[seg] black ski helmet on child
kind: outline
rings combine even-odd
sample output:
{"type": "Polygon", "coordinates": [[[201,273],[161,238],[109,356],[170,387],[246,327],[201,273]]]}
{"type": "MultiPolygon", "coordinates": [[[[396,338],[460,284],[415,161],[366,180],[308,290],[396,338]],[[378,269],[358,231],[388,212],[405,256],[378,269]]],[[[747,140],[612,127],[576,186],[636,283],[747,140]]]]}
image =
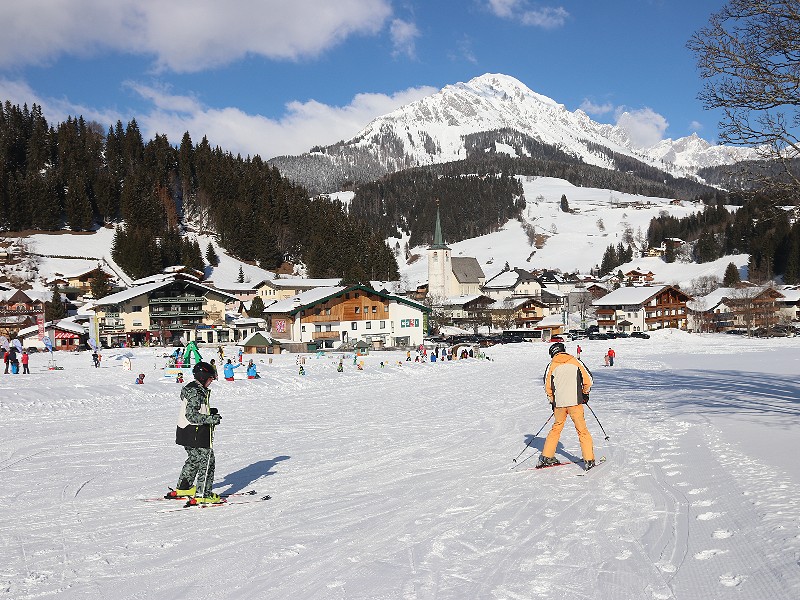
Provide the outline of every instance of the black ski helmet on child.
{"type": "Polygon", "coordinates": [[[562,342],[556,342],[551,345],[549,349],[549,354],[552,359],[556,354],[557,354],[566,352],[566,348],[562,342]]]}
{"type": "Polygon", "coordinates": [[[193,374],[195,379],[202,384],[205,384],[207,380],[214,378],[214,370],[213,366],[208,363],[201,361],[196,364],[193,368],[193,374]]]}

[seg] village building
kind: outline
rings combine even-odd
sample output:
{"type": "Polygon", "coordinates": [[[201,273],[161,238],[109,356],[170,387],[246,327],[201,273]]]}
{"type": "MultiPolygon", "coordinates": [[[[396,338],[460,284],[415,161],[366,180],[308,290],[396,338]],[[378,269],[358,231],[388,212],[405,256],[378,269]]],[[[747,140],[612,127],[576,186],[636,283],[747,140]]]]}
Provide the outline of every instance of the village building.
{"type": "Polygon", "coordinates": [[[593,301],[599,332],[618,331],[627,333],[667,328],[688,329],[688,310],[686,304],[692,297],[675,287],[666,285],[658,286],[621,287],[598,299],[593,301]]]}
{"type": "Polygon", "coordinates": [[[294,277],[288,278],[278,277],[280,278],[264,280],[256,286],[256,295],[260,296],[265,305],[290,298],[307,291],[319,288],[337,286],[341,283],[341,278],[300,278],[294,277]]]}
{"type": "Polygon", "coordinates": [[[42,340],[42,331],[45,338],[49,338],[54,351],[72,351],[86,348],[89,335],[86,327],[70,318],[54,322],[50,321],[43,323],[43,329],[37,324],[20,330],[17,335],[24,349],[35,348],[39,351],[46,351],[46,346],[42,340]]]}
{"type": "Polygon", "coordinates": [[[65,295],[68,300],[75,302],[79,302],[92,297],[91,289],[94,282],[97,277],[102,276],[106,277],[109,283],[112,288],[121,289],[114,274],[98,264],[96,267],[85,269],[79,269],[69,273],[57,274],[47,282],[49,287],[58,286],[59,291],[65,295]]]}
{"type": "Polygon", "coordinates": [[[644,272],[643,270],[635,269],[624,273],[624,280],[626,284],[629,283],[635,285],[647,285],[652,283],[655,279],[655,274],[651,271],[644,272]]]}
{"type": "Polygon", "coordinates": [[[511,296],[494,303],[490,308],[492,327],[504,330],[525,329],[535,329],[544,317],[549,315],[549,311],[546,305],[539,299],[535,297],[515,297],[511,296]]]}
{"type": "Polygon", "coordinates": [[[437,206],[437,213],[433,243],[428,247],[428,297],[434,305],[441,305],[447,298],[479,294],[486,280],[485,275],[476,258],[472,257],[453,257],[451,249],[444,242],[441,226],[440,214],[437,206]]]}
{"type": "Polygon", "coordinates": [[[43,317],[45,302],[51,299],[52,294],[47,292],[25,291],[12,288],[0,292],[0,334],[10,339],[20,330],[36,323],[37,317],[43,317]]]}
{"type": "Polygon", "coordinates": [[[513,268],[501,272],[486,281],[481,287],[481,292],[487,296],[498,302],[513,297],[541,297],[542,285],[534,273],[518,268],[513,268]]]}
{"type": "Polygon", "coordinates": [[[362,285],[318,287],[272,304],[266,308],[264,313],[269,321],[269,335],[290,351],[302,352],[349,347],[361,340],[374,348],[393,347],[412,347],[421,344],[426,330],[430,309],[409,299],[377,291],[362,285]]]}
{"type": "Polygon", "coordinates": [[[135,286],[99,299],[95,303],[97,341],[108,346],[158,344],[173,344],[182,338],[184,342],[192,341],[213,344],[230,342],[230,330],[225,320],[226,306],[236,301],[234,296],[198,283],[194,278],[175,275],[168,279],[135,286]]]}
{"type": "MultiPolygon", "coordinates": [[[[700,332],[717,332],[738,329],[752,331],[758,329],[775,327],[781,320],[782,302],[787,296],[770,286],[760,287],[744,286],[720,288],[704,296],[693,299],[688,305],[691,312],[691,329],[700,332]]],[[[787,316],[784,318],[788,321],[791,317],[787,316]]]]}
{"type": "Polygon", "coordinates": [[[446,322],[465,328],[473,328],[482,325],[488,325],[492,322],[491,308],[496,301],[485,294],[474,294],[449,297],[440,305],[441,315],[446,322]]]}
{"type": "Polygon", "coordinates": [[[272,338],[264,332],[260,331],[256,331],[242,340],[239,345],[242,346],[243,354],[280,354],[282,350],[282,346],[280,342],[272,338]]]}

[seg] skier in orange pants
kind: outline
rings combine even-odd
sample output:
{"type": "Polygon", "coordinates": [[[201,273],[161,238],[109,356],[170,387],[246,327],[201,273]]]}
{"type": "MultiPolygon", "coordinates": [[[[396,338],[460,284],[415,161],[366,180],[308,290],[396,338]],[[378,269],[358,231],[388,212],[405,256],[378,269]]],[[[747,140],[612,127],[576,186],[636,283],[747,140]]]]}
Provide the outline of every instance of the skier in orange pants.
{"type": "Polygon", "coordinates": [[[567,353],[563,343],[557,342],[551,345],[549,352],[552,359],[545,373],[544,380],[546,393],[553,409],[555,418],[554,423],[546,439],[537,468],[552,466],[560,463],[555,457],[555,451],[568,414],[575,426],[581,447],[585,469],[589,470],[595,466],[592,438],[585,423],[583,404],[587,403],[593,381],[591,373],[582,362],[567,353]]]}

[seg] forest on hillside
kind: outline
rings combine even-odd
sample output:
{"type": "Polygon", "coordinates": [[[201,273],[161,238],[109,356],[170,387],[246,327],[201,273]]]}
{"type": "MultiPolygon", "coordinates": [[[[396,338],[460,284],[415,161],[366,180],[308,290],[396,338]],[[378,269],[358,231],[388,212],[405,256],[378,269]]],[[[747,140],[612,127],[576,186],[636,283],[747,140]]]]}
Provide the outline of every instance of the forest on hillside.
{"type": "Polygon", "coordinates": [[[76,117],[50,126],[38,105],[18,107],[7,102],[0,107],[0,228],[11,231],[68,229],[84,232],[108,224],[120,224],[114,239],[113,259],[132,277],[138,278],[159,272],[166,266],[185,263],[197,267],[202,255],[196,241],[187,236],[185,226],[193,223],[201,232],[214,233],[219,244],[233,256],[273,270],[285,261],[305,263],[312,277],[341,277],[347,281],[365,281],[371,278],[397,278],[396,256],[368,223],[348,215],[340,203],[324,199],[310,199],[307,190],[292,183],[258,157],[241,158],[211,145],[205,137],[196,146],[186,132],[177,148],[163,134],[145,142],[134,119],[125,126],[120,121],[106,131],[101,125],[76,117]]]}

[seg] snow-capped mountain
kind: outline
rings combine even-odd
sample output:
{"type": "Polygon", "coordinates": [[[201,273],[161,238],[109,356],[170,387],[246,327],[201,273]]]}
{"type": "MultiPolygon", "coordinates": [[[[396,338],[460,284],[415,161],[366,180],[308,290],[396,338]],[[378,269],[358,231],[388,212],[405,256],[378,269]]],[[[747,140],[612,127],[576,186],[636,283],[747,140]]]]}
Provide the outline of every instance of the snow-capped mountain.
{"type": "MultiPolygon", "coordinates": [[[[745,158],[754,158],[752,150],[711,145],[695,135],[677,140],[665,140],[650,149],[635,148],[626,132],[620,127],[594,122],[583,110],[570,111],[552,99],[535,92],[515,78],[500,74],[484,74],[465,83],[450,84],[438,92],[375,119],[352,139],[300,157],[276,157],[272,162],[289,177],[305,183],[311,169],[323,177],[340,175],[358,182],[376,178],[384,174],[415,166],[448,162],[468,158],[467,136],[484,132],[512,131],[538,142],[555,147],[590,164],[611,169],[615,168],[609,152],[627,155],[678,176],[691,174],[701,167],[732,163],[745,158]]],[[[499,144],[492,150],[526,155],[523,145],[499,144]]],[[[320,186],[309,184],[312,189],[320,186]]]]}

